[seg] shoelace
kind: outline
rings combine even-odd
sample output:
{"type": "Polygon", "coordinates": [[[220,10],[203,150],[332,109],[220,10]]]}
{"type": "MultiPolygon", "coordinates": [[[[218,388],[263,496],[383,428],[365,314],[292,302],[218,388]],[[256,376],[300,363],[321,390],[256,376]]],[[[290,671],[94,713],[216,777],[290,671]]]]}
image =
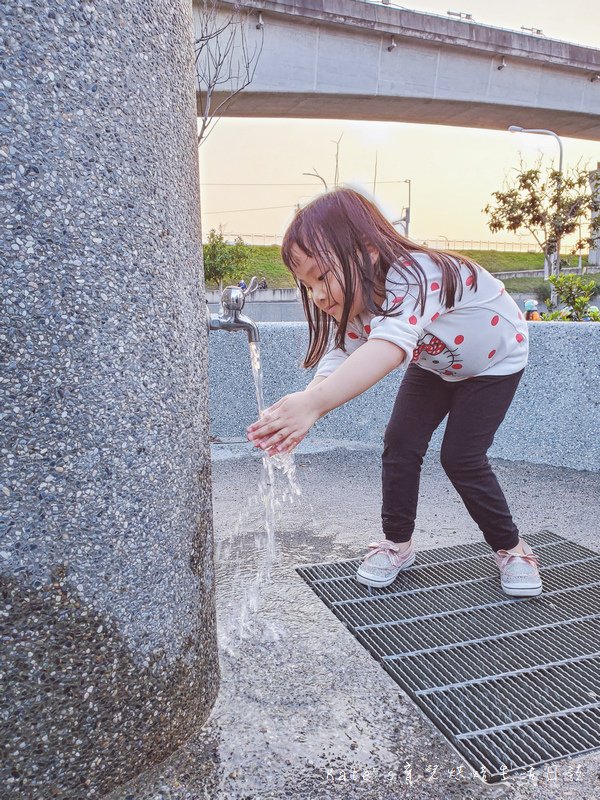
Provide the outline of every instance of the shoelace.
{"type": "Polygon", "coordinates": [[[391,553],[401,557],[404,553],[400,554],[397,549],[399,545],[386,539],[380,542],[373,542],[368,545],[371,550],[364,558],[369,558],[379,553],[386,553],[390,556],[390,560],[392,560],[391,553]]]}
{"type": "Polygon", "coordinates": [[[511,553],[506,550],[502,549],[496,552],[502,557],[502,565],[503,567],[508,564],[511,558],[517,558],[525,560],[530,566],[539,567],[539,557],[534,553],[525,554],[511,553]]]}

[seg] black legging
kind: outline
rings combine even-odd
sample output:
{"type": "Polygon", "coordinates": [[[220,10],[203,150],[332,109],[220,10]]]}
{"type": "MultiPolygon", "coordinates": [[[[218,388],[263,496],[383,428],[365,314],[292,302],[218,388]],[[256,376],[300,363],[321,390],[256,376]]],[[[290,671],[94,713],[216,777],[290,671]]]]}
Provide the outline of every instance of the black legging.
{"type": "Polygon", "coordinates": [[[513,398],[524,370],[505,376],[480,376],[449,383],[432,372],[411,364],[406,369],[385,434],[382,458],[382,526],[385,537],[396,542],[407,542],[411,537],[414,529],[418,498],[421,466],[432,435],[444,418],[449,413],[440,455],[442,467],[461,497],[469,513],[481,530],[487,543],[495,550],[512,548],[519,543],[519,531],[513,520],[504,495],[486,456],[488,450],[513,398]]]}

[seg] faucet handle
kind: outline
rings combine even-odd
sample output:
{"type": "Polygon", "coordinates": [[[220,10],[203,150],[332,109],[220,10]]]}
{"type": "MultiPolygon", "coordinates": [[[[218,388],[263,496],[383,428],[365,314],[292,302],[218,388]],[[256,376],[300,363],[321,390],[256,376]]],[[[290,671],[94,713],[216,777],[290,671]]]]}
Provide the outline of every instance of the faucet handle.
{"type": "Polygon", "coordinates": [[[238,286],[229,286],[224,289],[221,296],[221,306],[228,311],[240,311],[243,309],[247,296],[253,292],[258,288],[258,280],[256,276],[253,276],[248,287],[244,291],[238,286]]]}
{"type": "Polygon", "coordinates": [[[253,292],[258,288],[258,280],[257,276],[253,276],[250,281],[250,283],[247,288],[243,291],[244,297],[246,297],[253,292]]]}

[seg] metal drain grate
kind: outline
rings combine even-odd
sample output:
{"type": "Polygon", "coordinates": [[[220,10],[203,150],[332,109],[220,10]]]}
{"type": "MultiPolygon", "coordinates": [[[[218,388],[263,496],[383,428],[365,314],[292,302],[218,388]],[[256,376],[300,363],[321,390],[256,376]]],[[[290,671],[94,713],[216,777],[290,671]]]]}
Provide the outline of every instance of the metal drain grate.
{"type": "Polygon", "coordinates": [[[297,567],[296,571],[437,727],[455,749],[478,773],[484,768],[491,783],[509,773],[600,748],[600,555],[546,530],[526,537],[540,558],[544,588],[543,594],[533,598],[508,598],[500,588],[498,571],[485,541],[471,546],[468,559],[463,545],[419,552],[414,566],[384,589],[371,589],[357,582],[354,575],[362,559],[297,567]]]}

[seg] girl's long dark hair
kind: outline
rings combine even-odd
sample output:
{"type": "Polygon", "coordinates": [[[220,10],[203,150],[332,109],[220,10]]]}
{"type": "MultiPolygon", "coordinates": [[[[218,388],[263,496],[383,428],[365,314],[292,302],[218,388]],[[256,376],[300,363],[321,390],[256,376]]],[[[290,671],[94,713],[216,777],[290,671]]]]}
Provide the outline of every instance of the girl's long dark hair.
{"type": "Polygon", "coordinates": [[[318,197],[296,213],[284,236],[281,251],[283,261],[290,270],[299,289],[309,328],[309,346],[302,366],[309,368],[314,367],[326,352],[330,338],[332,321],[337,329],[335,336],[335,346],[345,351],[345,337],[349,314],[356,291],[361,291],[366,309],[375,315],[394,316],[404,313],[401,305],[397,311],[386,310],[378,303],[375,294],[385,295],[385,280],[389,269],[393,267],[408,284],[418,286],[418,296],[415,305],[420,304],[420,314],[424,310],[426,294],[426,274],[411,253],[417,252],[426,253],[440,266],[442,273],[440,296],[447,309],[454,307],[456,291],[460,288],[459,300],[463,290],[459,262],[465,264],[473,277],[472,290],[476,292],[478,264],[465,256],[446,252],[420,245],[401,235],[372,202],[353,189],[340,187],[318,197]],[[331,269],[340,276],[345,289],[342,315],[339,323],[315,304],[294,273],[295,264],[292,251],[294,245],[322,266],[331,269]],[[368,247],[376,250],[378,256],[373,264],[368,247]]]}

